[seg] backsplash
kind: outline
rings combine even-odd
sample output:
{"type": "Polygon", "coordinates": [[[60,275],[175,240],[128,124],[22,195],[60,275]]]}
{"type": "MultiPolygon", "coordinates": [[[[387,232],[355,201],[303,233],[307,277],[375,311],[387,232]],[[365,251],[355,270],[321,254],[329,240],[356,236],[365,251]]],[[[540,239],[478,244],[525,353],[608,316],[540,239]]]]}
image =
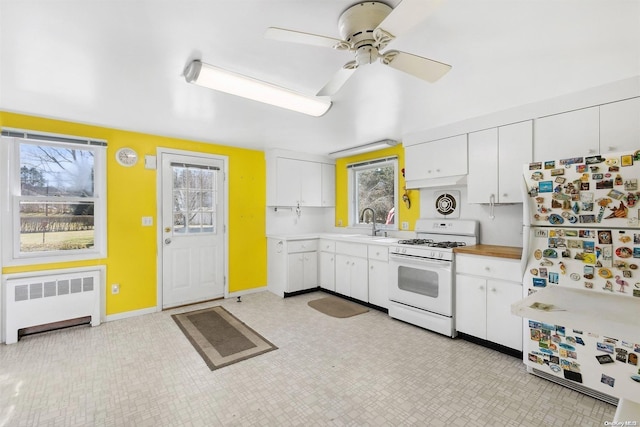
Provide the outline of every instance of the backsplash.
{"type": "Polygon", "coordinates": [[[467,186],[461,186],[442,189],[420,189],[420,217],[429,218],[448,218],[438,212],[436,208],[436,201],[439,195],[448,190],[455,195],[459,195],[459,205],[453,215],[460,219],[473,219],[480,222],[480,243],[487,244],[521,247],[523,245],[522,234],[523,217],[522,212],[523,207],[522,203],[514,204],[498,204],[493,206],[493,220],[491,216],[491,206],[483,204],[473,204],[467,203],[467,186]]]}

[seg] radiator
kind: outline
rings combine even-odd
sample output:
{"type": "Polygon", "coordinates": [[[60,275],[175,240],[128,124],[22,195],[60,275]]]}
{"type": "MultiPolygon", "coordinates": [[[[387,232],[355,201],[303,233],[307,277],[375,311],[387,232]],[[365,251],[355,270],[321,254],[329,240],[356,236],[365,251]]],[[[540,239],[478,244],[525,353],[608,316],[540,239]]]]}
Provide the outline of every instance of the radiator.
{"type": "Polygon", "coordinates": [[[17,274],[4,276],[4,335],[6,344],[16,343],[18,339],[18,333],[20,329],[49,324],[77,318],[91,316],[91,326],[96,326],[100,324],[101,316],[101,284],[102,270],[77,269],[73,270],[35,272],[31,275],[17,274]]]}

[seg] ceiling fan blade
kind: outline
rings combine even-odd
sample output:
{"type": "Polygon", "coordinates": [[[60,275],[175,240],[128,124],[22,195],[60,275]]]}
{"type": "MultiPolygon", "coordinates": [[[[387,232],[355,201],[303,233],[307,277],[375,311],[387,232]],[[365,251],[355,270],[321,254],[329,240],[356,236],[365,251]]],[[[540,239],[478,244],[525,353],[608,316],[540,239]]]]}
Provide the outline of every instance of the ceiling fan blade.
{"type": "Polygon", "coordinates": [[[381,58],[382,63],[391,67],[432,83],[436,81],[451,70],[452,66],[447,64],[436,61],[426,58],[398,51],[388,51],[381,58]]]}
{"type": "Polygon", "coordinates": [[[352,61],[336,72],[331,79],[317,94],[317,96],[330,96],[338,92],[341,88],[353,74],[356,71],[355,62],[352,61]]]}
{"type": "Polygon", "coordinates": [[[316,46],[333,48],[340,50],[347,50],[351,47],[348,43],[342,40],[323,36],[314,34],[285,29],[274,27],[269,27],[264,34],[265,37],[270,39],[316,46]]]}
{"type": "Polygon", "coordinates": [[[442,0],[402,0],[400,4],[394,8],[390,14],[379,24],[378,28],[383,30],[395,37],[407,32],[416,25],[424,20],[438,9],[442,0]]]}

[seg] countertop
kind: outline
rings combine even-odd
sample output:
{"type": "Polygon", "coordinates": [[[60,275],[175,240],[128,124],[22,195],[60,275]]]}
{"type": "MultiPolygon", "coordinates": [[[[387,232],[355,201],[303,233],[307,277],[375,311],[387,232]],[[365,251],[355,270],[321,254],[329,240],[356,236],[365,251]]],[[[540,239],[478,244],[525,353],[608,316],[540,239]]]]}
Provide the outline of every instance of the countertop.
{"type": "Polygon", "coordinates": [[[398,242],[399,238],[379,236],[373,236],[362,234],[355,234],[319,233],[312,233],[308,234],[287,235],[283,234],[268,234],[266,238],[277,239],[287,241],[291,241],[313,239],[326,239],[356,243],[384,245],[390,245],[398,242]]]}
{"type": "Polygon", "coordinates": [[[459,247],[453,249],[454,253],[459,254],[464,254],[486,256],[503,258],[514,259],[521,259],[522,253],[522,248],[509,246],[489,245],[480,244],[478,245],[459,247]]]}

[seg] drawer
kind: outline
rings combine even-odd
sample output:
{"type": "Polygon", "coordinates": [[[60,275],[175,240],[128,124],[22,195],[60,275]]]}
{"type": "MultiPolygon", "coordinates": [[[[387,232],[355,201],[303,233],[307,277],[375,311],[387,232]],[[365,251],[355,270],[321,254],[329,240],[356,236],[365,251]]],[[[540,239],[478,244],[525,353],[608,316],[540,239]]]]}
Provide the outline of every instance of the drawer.
{"type": "Polygon", "coordinates": [[[319,246],[319,250],[325,252],[335,252],[335,246],[336,242],[332,240],[320,239],[319,246]]]}
{"type": "Polygon", "coordinates": [[[317,251],[318,246],[318,242],[317,238],[312,240],[303,240],[287,241],[287,252],[289,253],[308,252],[317,251]]]}
{"type": "Polygon", "coordinates": [[[367,245],[365,244],[351,243],[339,241],[335,241],[335,249],[336,253],[365,258],[367,258],[367,245]]]}
{"type": "Polygon", "coordinates": [[[387,246],[381,245],[368,245],[368,258],[371,259],[383,261],[388,261],[388,257],[389,249],[387,246]]]}
{"type": "Polygon", "coordinates": [[[466,274],[521,283],[522,281],[522,274],[520,260],[514,260],[502,258],[469,255],[457,254],[455,258],[455,269],[456,273],[466,274]]]}

